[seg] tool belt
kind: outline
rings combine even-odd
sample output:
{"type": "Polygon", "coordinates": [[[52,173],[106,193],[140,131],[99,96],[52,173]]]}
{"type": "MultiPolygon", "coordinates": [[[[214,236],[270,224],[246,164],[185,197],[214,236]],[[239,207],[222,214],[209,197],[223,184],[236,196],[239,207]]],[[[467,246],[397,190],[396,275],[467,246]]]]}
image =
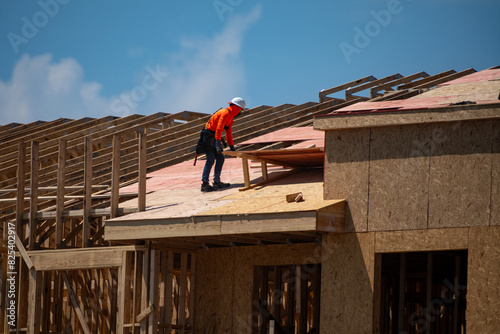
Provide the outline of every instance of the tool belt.
{"type": "Polygon", "coordinates": [[[200,137],[198,142],[196,146],[196,153],[199,154],[207,153],[207,152],[216,150],[215,149],[215,132],[207,129],[203,129],[200,134],[200,137]]]}

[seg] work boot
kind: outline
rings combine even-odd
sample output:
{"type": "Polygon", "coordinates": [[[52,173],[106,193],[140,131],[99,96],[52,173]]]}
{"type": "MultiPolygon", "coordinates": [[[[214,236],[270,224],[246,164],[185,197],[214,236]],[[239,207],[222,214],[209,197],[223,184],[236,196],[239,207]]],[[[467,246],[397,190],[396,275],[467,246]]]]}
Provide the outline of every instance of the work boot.
{"type": "Polygon", "coordinates": [[[231,185],[228,183],[224,183],[220,181],[214,181],[213,186],[213,188],[215,191],[221,189],[227,188],[231,185]]]}
{"type": "Polygon", "coordinates": [[[214,190],[215,189],[211,186],[210,185],[207,181],[203,181],[203,183],[201,187],[201,191],[204,192],[210,192],[214,190]]]}

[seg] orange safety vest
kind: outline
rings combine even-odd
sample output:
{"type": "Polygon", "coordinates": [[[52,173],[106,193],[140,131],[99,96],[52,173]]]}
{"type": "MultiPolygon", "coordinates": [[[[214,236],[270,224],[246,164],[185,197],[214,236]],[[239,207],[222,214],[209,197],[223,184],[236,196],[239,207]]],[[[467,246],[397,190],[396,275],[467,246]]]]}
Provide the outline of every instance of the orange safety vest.
{"type": "Polygon", "coordinates": [[[215,132],[215,140],[221,140],[222,135],[222,131],[226,130],[226,138],[228,142],[228,145],[234,145],[233,141],[232,128],[234,117],[239,114],[241,108],[235,105],[231,105],[227,108],[221,109],[214,113],[210,119],[205,125],[205,129],[207,129],[215,132]]]}

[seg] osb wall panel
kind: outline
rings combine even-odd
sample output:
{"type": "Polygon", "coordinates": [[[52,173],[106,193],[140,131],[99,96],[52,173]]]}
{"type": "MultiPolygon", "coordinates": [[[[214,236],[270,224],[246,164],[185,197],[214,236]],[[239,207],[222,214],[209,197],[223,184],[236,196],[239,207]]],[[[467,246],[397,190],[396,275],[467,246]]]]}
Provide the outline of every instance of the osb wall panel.
{"type": "Polygon", "coordinates": [[[467,333],[495,334],[500,332],[500,317],[498,312],[500,308],[500,227],[474,227],[470,229],[470,243],[468,257],[467,307],[466,319],[467,325],[467,333]]]}
{"type": "Polygon", "coordinates": [[[386,128],[373,128],[371,133],[370,156],[369,201],[368,229],[372,231],[418,229],[427,228],[427,210],[429,169],[429,144],[431,134],[426,126],[415,125],[411,126],[386,128]]]}
{"type": "Polygon", "coordinates": [[[298,244],[296,245],[283,245],[239,247],[233,249],[223,248],[206,250],[200,250],[197,254],[196,322],[195,327],[195,333],[204,333],[212,317],[215,324],[215,333],[251,333],[252,319],[252,303],[253,273],[255,265],[279,265],[320,263],[322,246],[318,244],[298,244]]]}
{"type": "Polygon", "coordinates": [[[429,195],[429,228],[457,227],[489,225],[490,215],[491,174],[492,162],[492,121],[471,121],[469,122],[457,122],[431,125],[433,129],[430,170],[429,195]]]}
{"type": "Polygon", "coordinates": [[[382,232],[377,232],[375,236],[375,253],[381,253],[404,252],[425,251],[454,250],[467,249],[469,242],[469,228],[455,228],[453,229],[433,229],[404,231],[382,232]]]}
{"type": "Polygon", "coordinates": [[[232,321],[233,288],[234,258],[234,250],[231,248],[220,248],[207,251],[203,250],[197,252],[197,261],[196,266],[197,270],[196,285],[195,322],[195,333],[204,333],[212,319],[216,329],[216,333],[231,333],[232,321]]]}
{"type": "Polygon", "coordinates": [[[325,137],[325,199],[347,199],[346,212],[346,232],[362,232],[367,231],[368,187],[369,157],[369,147],[370,129],[354,129],[356,130],[336,131],[327,131],[325,137]]]}
{"type": "Polygon", "coordinates": [[[323,239],[323,254],[321,285],[321,317],[320,321],[321,333],[372,333],[374,266],[375,255],[374,250],[375,238],[373,233],[350,233],[348,234],[330,234],[323,239]]]}
{"type": "Polygon", "coordinates": [[[500,121],[494,121],[492,127],[493,132],[492,167],[492,181],[491,204],[491,212],[490,225],[495,226],[500,225],[500,121]]]}

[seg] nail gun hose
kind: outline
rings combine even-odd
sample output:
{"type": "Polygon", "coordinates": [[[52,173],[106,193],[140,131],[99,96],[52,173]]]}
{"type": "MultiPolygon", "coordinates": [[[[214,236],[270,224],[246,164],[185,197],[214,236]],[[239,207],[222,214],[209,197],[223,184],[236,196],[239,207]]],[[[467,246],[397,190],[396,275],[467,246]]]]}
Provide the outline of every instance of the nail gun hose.
{"type": "Polygon", "coordinates": [[[197,154],[196,152],[194,161],[193,166],[196,166],[197,158],[197,154]]]}

